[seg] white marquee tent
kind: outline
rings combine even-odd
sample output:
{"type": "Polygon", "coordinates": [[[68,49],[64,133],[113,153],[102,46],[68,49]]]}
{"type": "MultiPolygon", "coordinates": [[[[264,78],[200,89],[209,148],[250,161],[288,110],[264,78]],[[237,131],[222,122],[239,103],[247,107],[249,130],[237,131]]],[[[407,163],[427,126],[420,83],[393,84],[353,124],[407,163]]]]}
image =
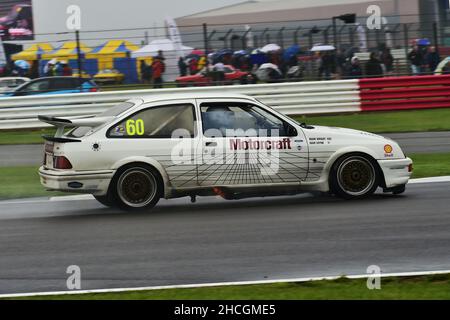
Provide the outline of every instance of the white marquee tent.
{"type": "Polygon", "coordinates": [[[178,60],[180,55],[184,56],[190,53],[193,49],[193,48],[186,46],[181,45],[178,49],[177,45],[172,41],[168,39],[158,39],[152,41],[147,45],[131,53],[131,57],[135,58],[142,57],[152,57],[157,55],[159,50],[161,50],[165,59],[164,62],[166,66],[166,70],[163,76],[164,81],[174,81],[179,74],[178,67],[178,60]]]}

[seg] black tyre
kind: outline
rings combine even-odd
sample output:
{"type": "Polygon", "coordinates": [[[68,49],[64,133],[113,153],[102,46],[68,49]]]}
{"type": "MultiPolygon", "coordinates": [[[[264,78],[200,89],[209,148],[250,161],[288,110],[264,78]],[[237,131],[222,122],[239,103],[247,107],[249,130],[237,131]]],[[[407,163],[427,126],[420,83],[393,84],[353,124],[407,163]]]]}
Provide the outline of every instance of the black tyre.
{"type": "Polygon", "coordinates": [[[153,167],[136,164],[122,167],[115,176],[111,184],[110,190],[112,197],[119,208],[126,210],[135,211],[153,208],[161,197],[163,193],[163,184],[159,174],[153,167]]]}
{"type": "Polygon", "coordinates": [[[114,202],[108,195],[102,196],[95,196],[94,194],[94,198],[103,205],[107,207],[114,207],[114,202]]]}
{"type": "Polygon", "coordinates": [[[377,166],[374,160],[363,154],[349,154],[338,159],[333,165],[330,174],[330,188],[333,193],[342,198],[347,199],[355,199],[365,197],[374,193],[379,184],[379,175],[377,166]]]}

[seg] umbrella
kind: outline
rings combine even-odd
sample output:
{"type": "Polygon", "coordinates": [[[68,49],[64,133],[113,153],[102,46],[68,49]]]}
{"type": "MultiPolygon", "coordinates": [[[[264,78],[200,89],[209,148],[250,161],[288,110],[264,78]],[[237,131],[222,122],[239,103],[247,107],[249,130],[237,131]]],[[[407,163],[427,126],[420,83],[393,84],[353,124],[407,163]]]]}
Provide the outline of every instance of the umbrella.
{"type": "Polygon", "coordinates": [[[30,68],[30,64],[27,61],[23,60],[18,60],[14,62],[15,66],[17,66],[19,68],[26,70],[30,68]]]}
{"type": "Polygon", "coordinates": [[[232,55],[233,53],[233,51],[229,49],[223,49],[221,50],[216,53],[216,57],[220,58],[221,57],[227,55],[232,55]]]}
{"type": "Polygon", "coordinates": [[[252,64],[261,65],[267,62],[268,60],[267,56],[263,53],[258,53],[260,54],[251,54],[250,56],[250,60],[252,64]]]}
{"type": "Polygon", "coordinates": [[[268,44],[261,48],[261,51],[266,53],[268,52],[277,51],[281,49],[281,47],[279,45],[275,44],[271,43],[273,44],[268,44]]]}
{"type": "Polygon", "coordinates": [[[256,72],[256,76],[257,76],[259,80],[263,81],[267,81],[271,80],[270,77],[270,73],[273,69],[274,70],[280,75],[281,75],[281,71],[279,69],[275,64],[269,63],[265,63],[261,65],[256,72]]]}
{"type": "Polygon", "coordinates": [[[335,50],[335,47],[331,45],[316,45],[312,47],[310,51],[331,51],[335,50]]]}
{"type": "Polygon", "coordinates": [[[239,51],[234,51],[233,55],[237,56],[242,55],[246,55],[248,54],[246,50],[237,50],[239,51]]]}
{"type": "Polygon", "coordinates": [[[289,59],[293,56],[299,53],[300,51],[300,47],[297,45],[292,45],[292,46],[288,48],[285,50],[283,55],[284,59],[288,60],[289,59]]]}
{"type": "Polygon", "coordinates": [[[419,39],[416,41],[417,45],[426,46],[430,45],[430,41],[428,39],[424,38],[423,39],[419,39]]]}
{"type": "Polygon", "coordinates": [[[199,59],[201,55],[193,54],[192,53],[185,56],[186,61],[187,60],[191,59],[195,59],[197,60],[199,59]]]}
{"type": "Polygon", "coordinates": [[[262,64],[259,68],[259,70],[268,69],[272,69],[279,70],[277,65],[276,65],[272,63],[266,63],[262,64]]]}

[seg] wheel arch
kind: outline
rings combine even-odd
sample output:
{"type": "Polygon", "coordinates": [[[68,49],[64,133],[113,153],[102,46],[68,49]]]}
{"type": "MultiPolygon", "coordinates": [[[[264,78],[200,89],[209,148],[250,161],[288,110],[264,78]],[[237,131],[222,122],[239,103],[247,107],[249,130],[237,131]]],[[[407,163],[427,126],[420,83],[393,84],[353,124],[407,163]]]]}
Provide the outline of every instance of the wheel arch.
{"type": "Polygon", "coordinates": [[[380,187],[385,187],[386,185],[384,173],[379,164],[377,160],[377,154],[370,149],[365,147],[346,147],[348,148],[343,148],[334,153],[329,159],[324,169],[326,173],[328,183],[330,183],[330,179],[331,169],[334,164],[339,160],[344,157],[351,155],[360,155],[364,156],[368,158],[373,162],[379,176],[380,187]]]}

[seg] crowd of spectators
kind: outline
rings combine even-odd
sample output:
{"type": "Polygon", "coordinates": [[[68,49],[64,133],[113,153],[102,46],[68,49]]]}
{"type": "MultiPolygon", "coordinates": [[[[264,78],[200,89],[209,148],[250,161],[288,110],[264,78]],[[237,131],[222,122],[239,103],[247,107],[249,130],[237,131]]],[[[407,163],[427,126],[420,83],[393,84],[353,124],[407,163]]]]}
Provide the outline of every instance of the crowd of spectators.
{"type": "MultiPolygon", "coordinates": [[[[273,82],[289,80],[295,80],[300,81],[304,79],[306,64],[309,64],[308,73],[308,79],[315,80],[348,79],[353,79],[365,77],[379,77],[397,75],[407,75],[404,70],[396,69],[396,62],[389,48],[385,47],[379,50],[371,51],[368,58],[361,62],[354,50],[333,50],[314,52],[301,52],[287,57],[282,50],[264,53],[265,59],[260,64],[254,61],[251,53],[227,54],[220,55],[210,54],[207,58],[203,56],[197,58],[193,57],[186,59],[180,57],[178,65],[180,76],[196,74],[205,67],[215,69],[224,64],[233,66],[238,69],[257,75],[257,70],[265,63],[271,63],[274,67],[267,82],[273,82]]],[[[440,57],[434,46],[421,46],[413,45],[406,57],[407,62],[411,69],[411,75],[433,74],[440,61],[440,57]]]]}

